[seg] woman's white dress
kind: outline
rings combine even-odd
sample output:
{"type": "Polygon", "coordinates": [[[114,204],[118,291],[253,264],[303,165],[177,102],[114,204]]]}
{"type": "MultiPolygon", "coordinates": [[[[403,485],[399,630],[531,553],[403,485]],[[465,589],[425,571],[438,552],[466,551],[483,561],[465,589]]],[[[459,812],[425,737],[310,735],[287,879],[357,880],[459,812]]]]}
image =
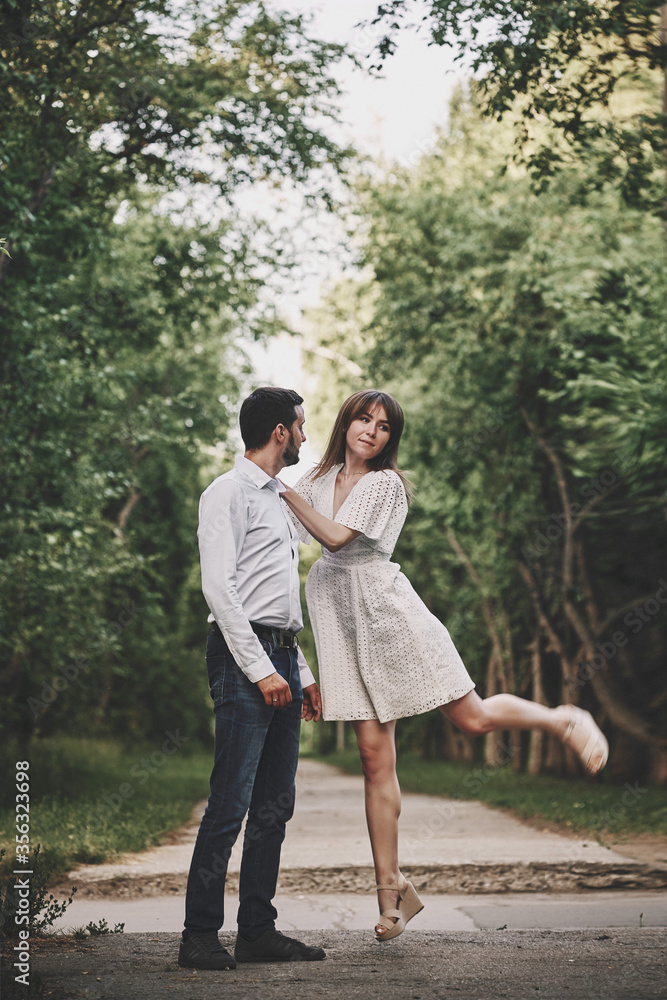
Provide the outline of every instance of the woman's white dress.
{"type": "MultiPolygon", "coordinates": [[[[360,720],[377,718],[381,722],[423,713],[465,695],[475,687],[444,625],[426,607],[396,563],[389,561],[407,514],[408,504],[401,478],[392,470],[373,471],[360,478],[333,519],[334,487],[340,464],[315,481],[310,472],[295,486],[298,493],[321,514],[363,534],[334,554],[323,548],[321,558],[311,567],[306,586],[306,597],[317,649],[324,718],[328,720],[360,720]]],[[[312,539],[304,527],[294,519],[302,541],[309,544],[312,539]]]]}

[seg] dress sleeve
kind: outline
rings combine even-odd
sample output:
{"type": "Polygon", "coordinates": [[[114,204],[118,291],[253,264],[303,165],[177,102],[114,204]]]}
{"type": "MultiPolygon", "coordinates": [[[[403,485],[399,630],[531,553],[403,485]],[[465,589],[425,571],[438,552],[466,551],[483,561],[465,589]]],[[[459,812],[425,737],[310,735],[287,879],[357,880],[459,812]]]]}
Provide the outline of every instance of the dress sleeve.
{"type": "MultiPolygon", "coordinates": [[[[309,505],[314,506],[313,501],[313,486],[310,472],[304,475],[297,483],[294,489],[309,505]]],[[[302,543],[309,545],[312,541],[312,537],[297,517],[295,513],[285,504],[286,508],[302,543]]]]}
{"type": "Polygon", "coordinates": [[[404,523],[408,508],[405,490],[399,477],[391,470],[374,472],[365,476],[356,489],[352,491],[337,513],[335,521],[361,533],[383,551],[392,552],[404,523]]]}

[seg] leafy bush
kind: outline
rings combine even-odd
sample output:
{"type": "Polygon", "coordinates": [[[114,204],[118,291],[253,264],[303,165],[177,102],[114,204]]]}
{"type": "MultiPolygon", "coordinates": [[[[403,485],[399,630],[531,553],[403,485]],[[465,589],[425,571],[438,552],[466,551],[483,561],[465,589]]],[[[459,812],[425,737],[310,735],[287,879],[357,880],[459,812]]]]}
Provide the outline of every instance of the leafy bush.
{"type": "Polygon", "coordinates": [[[108,926],[107,922],[104,918],[96,923],[91,921],[83,928],[74,930],[74,938],[81,939],[93,936],[99,936],[103,935],[124,933],[125,923],[116,923],[112,929],[108,926]]]}
{"type": "MultiPolygon", "coordinates": [[[[29,928],[32,935],[51,927],[66,911],[72,901],[77,888],[72,888],[68,899],[59,901],[46,889],[52,873],[52,869],[38,844],[31,858],[30,875],[25,876],[29,888],[28,903],[28,923],[17,923],[16,918],[19,912],[19,900],[15,889],[24,879],[12,872],[5,875],[0,882],[0,939],[9,940],[18,939],[20,928],[29,928]]],[[[0,851],[0,863],[6,853],[4,849],[0,851]]]]}

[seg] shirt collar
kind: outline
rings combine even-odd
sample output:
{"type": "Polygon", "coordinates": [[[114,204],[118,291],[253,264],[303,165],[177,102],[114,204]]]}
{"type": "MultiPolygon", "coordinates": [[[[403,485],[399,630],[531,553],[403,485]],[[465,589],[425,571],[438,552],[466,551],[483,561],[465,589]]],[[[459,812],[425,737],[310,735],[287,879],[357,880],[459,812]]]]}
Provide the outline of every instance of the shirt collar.
{"type": "Polygon", "coordinates": [[[258,489],[268,487],[276,492],[283,492],[284,489],[277,479],[271,477],[255,463],[243,456],[237,456],[235,460],[235,469],[243,474],[252,481],[258,489]]]}

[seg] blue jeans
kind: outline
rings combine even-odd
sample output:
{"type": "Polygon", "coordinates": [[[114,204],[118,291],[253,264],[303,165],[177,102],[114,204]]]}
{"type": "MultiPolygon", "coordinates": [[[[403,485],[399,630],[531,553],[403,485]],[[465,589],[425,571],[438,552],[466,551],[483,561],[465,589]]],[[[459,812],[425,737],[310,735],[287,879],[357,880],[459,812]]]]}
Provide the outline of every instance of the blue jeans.
{"type": "Polygon", "coordinates": [[[275,894],[285,825],[293,815],[303,693],[299,674],[296,649],[277,647],[260,640],[278,673],[289,682],[293,701],[284,709],[276,710],[266,705],[257,684],[251,682],[234,661],[221,635],[208,635],[206,662],[215,715],[215,759],[210,781],[211,794],[199,830],[190,868],[186,896],[185,936],[219,930],[224,921],[224,891],[228,862],[246,813],[248,817],[244,836],[239,888],[238,932],[251,940],[274,928],[277,912],[271,902],[275,894]]]}

